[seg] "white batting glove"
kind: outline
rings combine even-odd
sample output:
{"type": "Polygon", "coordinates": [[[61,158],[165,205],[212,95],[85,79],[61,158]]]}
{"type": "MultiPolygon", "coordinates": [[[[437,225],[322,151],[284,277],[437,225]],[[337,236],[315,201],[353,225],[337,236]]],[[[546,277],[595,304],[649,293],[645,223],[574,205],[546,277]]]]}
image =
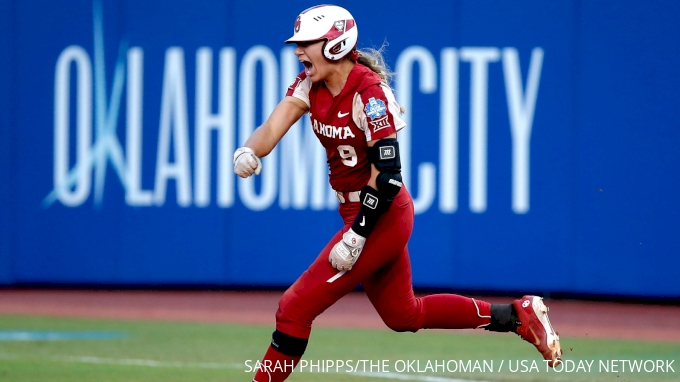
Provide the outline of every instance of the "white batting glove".
{"type": "Polygon", "coordinates": [[[329,261],[334,268],[341,271],[346,270],[350,270],[358,258],[362,250],[366,240],[363,236],[357,234],[350,228],[347,232],[343,234],[343,239],[334,245],[329,255],[329,261]]]}
{"type": "Polygon", "coordinates": [[[262,164],[259,158],[254,153],[252,149],[248,147],[241,147],[236,150],[233,157],[234,173],[242,178],[247,178],[254,174],[259,175],[262,169],[262,164]]]}

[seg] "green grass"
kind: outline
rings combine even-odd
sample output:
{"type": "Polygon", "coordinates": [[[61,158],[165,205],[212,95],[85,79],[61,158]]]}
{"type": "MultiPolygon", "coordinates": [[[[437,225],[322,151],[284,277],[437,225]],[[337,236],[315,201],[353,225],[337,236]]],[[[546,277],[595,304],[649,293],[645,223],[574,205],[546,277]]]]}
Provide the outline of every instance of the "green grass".
{"type": "MultiPolygon", "coordinates": [[[[120,331],[129,334],[125,338],[108,340],[32,341],[0,341],[0,381],[61,381],[68,382],[91,381],[251,381],[252,373],[246,373],[245,360],[260,360],[269,342],[272,328],[260,326],[215,324],[125,321],[11,316],[0,316],[0,330],[85,331],[120,331]]],[[[581,360],[594,360],[592,372],[547,372],[535,349],[512,334],[473,334],[448,331],[423,331],[416,334],[375,330],[316,328],[313,333],[305,358],[309,360],[387,360],[393,373],[398,360],[420,360],[422,370],[428,360],[493,361],[494,372],[436,373],[399,373],[403,377],[420,377],[433,376],[471,380],[502,381],[663,381],[680,380],[680,343],[563,338],[564,358],[577,362],[581,360]],[[598,373],[598,360],[621,360],[674,360],[675,373],[598,373]],[[518,360],[536,360],[539,370],[526,373],[510,373],[507,365],[512,359],[513,364],[518,360]],[[496,372],[502,360],[504,372],[496,372]]],[[[361,382],[394,380],[377,374],[366,376],[350,373],[311,373],[307,370],[293,374],[289,381],[344,381],[361,382]]]]}

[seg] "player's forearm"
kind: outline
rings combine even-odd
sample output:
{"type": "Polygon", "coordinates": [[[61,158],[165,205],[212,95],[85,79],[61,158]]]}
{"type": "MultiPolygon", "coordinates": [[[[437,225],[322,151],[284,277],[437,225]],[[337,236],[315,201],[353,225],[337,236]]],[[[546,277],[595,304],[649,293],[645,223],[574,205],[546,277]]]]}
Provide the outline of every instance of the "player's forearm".
{"type": "Polygon", "coordinates": [[[280,137],[276,136],[271,130],[270,126],[266,123],[256,129],[253,133],[247,140],[244,145],[245,146],[251,148],[257,157],[261,158],[269,154],[274,148],[280,139],[280,137]]]}
{"type": "Polygon", "coordinates": [[[371,176],[367,184],[369,186],[377,190],[378,187],[376,182],[377,178],[380,173],[380,171],[376,169],[375,165],[371,163],[371,176]]]}
{"type": "Polygon", "coordinates": [[[369,143],[369,160],[371,164],[371,177],[366,187],[361,190],[360,198],[361,208],[352,226],[353,232],[365,238],[369,235],[377,223],[381,215],[387,211],[402,187],[401,168],[399,157],[398,143],[395,138],[396,134],[392,136],[369,143]]]}
{"type": "Polygon", "coordinates": [[[245,147],[250,147],[257,156],[261,158],[269,154],[294,123],[299,120],[302,115],[307,112],[308,108],[304,102],[296,98],[288,96],[283,99],[275,108],[267,120],[259,127],[252,134],[245,143],[245,147]]]}

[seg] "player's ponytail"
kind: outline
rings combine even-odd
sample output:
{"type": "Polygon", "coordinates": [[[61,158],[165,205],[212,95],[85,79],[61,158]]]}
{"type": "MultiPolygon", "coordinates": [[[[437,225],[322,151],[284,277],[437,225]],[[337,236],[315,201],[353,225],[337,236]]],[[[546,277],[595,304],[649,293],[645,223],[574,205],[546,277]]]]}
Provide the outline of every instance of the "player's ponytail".
{"type": "MultiPolygon", "coordinates": [[[[389,86],[394,75],[387,65],[383,56],[383,54],[386,44],[384,44],[378,49],[370,48],[356,49],[357,57],[356,62],[357,62],[367,67],[380,76],[383,82],[389,86]]],[[[405,113],[404,107],[400,107],[401,114],[405,113]]]]}
{"type": "Polygon", "coordinates": [[[389,84],[394,74],[394,73],[390,71],[383,57],[384,45],[378,49],[370,48],[365,48],[358,50],[358,58],[357,62],[367,67],[379,75],[385,83],[389,84]]]}

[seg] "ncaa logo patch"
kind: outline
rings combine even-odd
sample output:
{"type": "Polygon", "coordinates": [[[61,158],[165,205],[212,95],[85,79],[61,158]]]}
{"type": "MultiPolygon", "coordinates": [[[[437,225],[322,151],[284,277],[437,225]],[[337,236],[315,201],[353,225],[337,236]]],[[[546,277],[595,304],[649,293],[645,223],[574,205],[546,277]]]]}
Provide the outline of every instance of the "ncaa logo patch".
{"type": "Polygon", "coordinates": [[[394,159],[396,154],[395,151],[394,146],[384,146],[380,148],[379,154],[380,160],[389,159],[394,159]]]}
{"type": "Polygon", "coordinates": [[[373,97],[371,97],[365,107],[365,112],[367,116],[374,120],[378,118],[386,115],[386,108],[385,104],[382,100],[378,99],[377,100],[373,97]]]}
{"type": "Polygon", "coordinates": [[[376,209],[378,204],[378,200],[377,197],[367,193],[364,198],[363,205],[367,206],[367,207],[372,209],[376,209]]]}
{"type": "Polygon", "coordinates": [[[386,114],[387,109],[384,102],[380,99],[378,99],[371,97],[365,107],[365,113],[370,119],[369,121],[373,128],[373,132],[376,132],[380,130],[392,126],[389,122],[388,117],[386,114]]]}

